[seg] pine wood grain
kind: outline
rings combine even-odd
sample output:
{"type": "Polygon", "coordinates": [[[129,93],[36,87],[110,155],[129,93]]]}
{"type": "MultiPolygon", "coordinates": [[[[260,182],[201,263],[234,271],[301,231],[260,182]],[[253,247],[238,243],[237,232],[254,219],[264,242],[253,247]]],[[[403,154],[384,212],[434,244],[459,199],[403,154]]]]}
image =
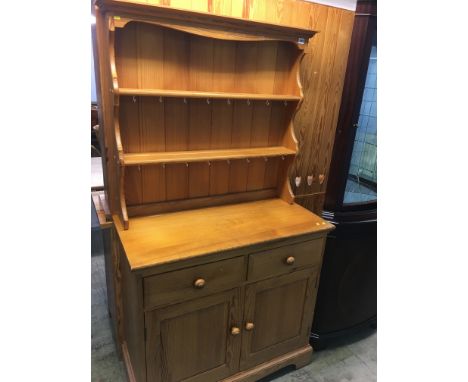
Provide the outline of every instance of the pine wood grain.
{"type": "Polygon", "coordinates": [[[241,256],[233,258],[200,265],[197,266],[144,278],[144,301],[145,309],[151,309],[157,306],[174,303],[185,300],[202,297],[207,295],[237,287],[245,280],[245,258],[241,256]],[[202,288],[195,288],[194,281],[198,279],[202,279],[204,283],[202,288]]]}
{"type": "Polygon", "coordinates": [[[128,258],[129,264],[133,270],[194,257],[198,255],[211,253],[282,238],[318,232],[326,232],[334,227],[322,219],[299,206],[294,204],[289,204],[279,199],[268,199],[259,201],[239,204],[206,208],[135,218],[131,220],[132,229],[124,230],[117,216],[113,216],[114,222],[128,258]]]}
{"type": "Polygon", "coordinates": [[[120,132],[124,152],[133,153],[141,152],[140,137],[140,124],[139,119],[140,115],[139,110],[139,97],[122,97],[120,100],[119,116],[120,132]]]}
{"type": "Polygon", "coordinates": [[[236,63],[236,43],[232,41],[213,40],[213,87],[210,91],[227,92],[234,92],[236,87],[235,65],[236,63]]]}
{"type": "Polygon", "coordinates": [[[249,104],[245,101],[234,101],[234,107],[233,124],[231,138],[231,148],[241,148],[250,147],[250,142],[252,122],[252,116],[253,110],[252,103],[249,104]]]}
{"type": "Polygon", "coordinates": [[[138,86],[138,74],[137,67],[138,69],[137,54],[137,24],[129,24],[125,30],[121,29],[117,29],[115,33],[115,48],[116,68],[119,81],[119,86],[133,88],[138,86]]]}
{"type": "Polygon", "coordinates": [[[228,102],[224,100],[214,100],[213,103],[211,118],[211,135],[210,139],[211,149],[223,149],[231,147],[231,140],[233,124],[233,117],[234,108],[232,102],[228,102]]]}
{"type": "Polygon", "coordinates": [[[141,176],[142,198],[142,204],[157,202],[166,201],[166,177],[165,168],[159,165],[155,166],[145,166],[141,167],[141,176]]]}
{"type": "Polygon", "coordinates": [[[135,42],[137,45],[137,58],[138,88],[161,88],[165,85],[163,81],[164,75],[164,35],[161,27],[142,23],[137,23],[137,38],[135,42]]]}
{"type": "Polygon", "coordinates": [[[306,50],[306,54],[301,67],[301,74],[304,96],[304,100],[301,107],[294,120],[294,124],[301,143],[300,149],[291,173],[291,184],[296,176],[300,176],[302,180],[300,187],[293,187],[297,201],[316,213],[321,213],[323,206],[328,174],[340,103],[352,31],[354,12],[324,6],[317,4],[310,4],[310,27],[321,31],[310,42],[306,50]],[[322,191],[321,197],[302,197],[301,195],[317,194],[322,191]],[[307,184],[307,175],[315,177],[311,186],[307,184]],[[318,178],[322,173],[325,177],[325,181],[320,185],[318,178]]]}

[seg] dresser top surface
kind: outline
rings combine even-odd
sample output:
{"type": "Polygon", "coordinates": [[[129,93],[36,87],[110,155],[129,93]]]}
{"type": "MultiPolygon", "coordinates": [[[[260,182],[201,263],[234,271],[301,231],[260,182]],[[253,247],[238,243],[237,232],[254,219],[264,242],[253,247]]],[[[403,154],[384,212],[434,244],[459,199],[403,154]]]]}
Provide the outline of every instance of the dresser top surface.
{"type": "Polygon", "coordinates": [[[113,217],[114,222],[132,270],[140,269],[188,259],[194,257],[300,235],[325,232],[335,228],[331,224],[297,204],[289,204],[280,199],[268,199],[252,202],[205,208],[134,218],[130,219],[130,226],[129,230],[124,230],[118,216],[113,217]]]}

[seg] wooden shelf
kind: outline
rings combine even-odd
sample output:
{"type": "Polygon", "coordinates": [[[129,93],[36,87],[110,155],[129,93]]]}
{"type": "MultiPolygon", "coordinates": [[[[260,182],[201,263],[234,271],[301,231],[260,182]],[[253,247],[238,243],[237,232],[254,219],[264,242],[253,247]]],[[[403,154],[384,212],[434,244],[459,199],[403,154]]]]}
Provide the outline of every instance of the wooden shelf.
{"type": "Polygon", "coordinates": [[[300,101],[302,97],[293,95],[264,94],[248,93],[217,92],[186,91],[180,90],[147,89],[126,88],[120,88],[117,93],[118,94],[124,96],[150,96],[163,97],[186,98],[217,99],[232,99],[255,100],[284,101],[300,101]]]}
{"type": "Polygon", "coordinates": [[[245,19],[238,17],[216,15],[212,13],[180,9],[173,7],[131,2],[124,0],[96,0],[96,4],[101,11],[119,16],[115,21],[118,27],[122,27],[130,20],[136,20],[156,23],[171,28],[185,31],[209,37],[248,41],[264,41],[273,40],[290,41],[302,47],[306,46],[309,40],[316,32],[310,29],[300,28],[278,24],[245,19]]]}
{"type": "Polygon", "coordinates": [[[205,208],[134,218],[130,220],[131,228],[125,231],[117,215],[113,219],[132,270],[173,262],[211,253],[217,253],[232,249],[289,237],[323,232],[333,229],[332,225],[297,204],[290,204],[277,198],[251,202],[205,208]]]}
{"type": "Polygon", "coordinates": [[[200,162],[208,161],[227,160],[284,156],[295,155],[296,151],[281,146],[276,147],[245,148],[237,149],[209,150],[186,151],[141,153],[130,153],[124,154],[124,165],[128,166],[158,164],[181,163],[200,162]]]}

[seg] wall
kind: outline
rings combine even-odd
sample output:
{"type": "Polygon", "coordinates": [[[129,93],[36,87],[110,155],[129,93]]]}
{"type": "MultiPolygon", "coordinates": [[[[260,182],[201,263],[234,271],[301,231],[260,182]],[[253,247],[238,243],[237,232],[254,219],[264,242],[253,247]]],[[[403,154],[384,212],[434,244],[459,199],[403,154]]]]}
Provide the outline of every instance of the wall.
{"type": "Polygon", "coordinates": [[[156,4],[207,12],[227,16],[239,17],[291,26],[307,27],[320,32],[312,38],[307,48],[305,57],[302,63],[301,75],[304,95],[304,102],[294,121],[295,132],[300,142],[301,151],[296,160],[291,173],[291,183],[298,203],[317,213],[322,209],[335,133],[354,18],[354,12],[323,5],[297,0],[134,0],[134,2],[156,4]],[[307,175],[312,175],[314,179],[311,187],[307,183],[307,175]],[[295,177],[302,178],[299,187],[295,186],[295,177]],[[324,175],[324,182],[320,184],[318,175],[324,175]]]}

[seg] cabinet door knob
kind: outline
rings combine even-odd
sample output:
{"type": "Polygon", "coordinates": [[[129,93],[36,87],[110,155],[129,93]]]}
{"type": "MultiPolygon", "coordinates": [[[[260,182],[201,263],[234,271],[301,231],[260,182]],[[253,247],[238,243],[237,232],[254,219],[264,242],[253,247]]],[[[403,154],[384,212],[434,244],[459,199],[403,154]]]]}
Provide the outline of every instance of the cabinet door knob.
{"type": "Polygon", "coordinates": [[[245,326],[245,330],[250,331],[254,329],[254,323],[250,322],[247,322],[245,326]]]}
{"type": "Polygon", "coordinates": [[[203,279],[201,278],[194,280],[194,284],[193,284],[195,288],[200,289],[204,287],[206,283],[207,282],[203,279]]]}
{"type": "Polygon", "coordinates": [[[295,260],[296,259],[292,256],[290,256],[286,258],[286,264],[290,265],[294,264],[295,260]]]}
{"type": "Polygon", "coordinates": [[[232,335],[235,336],[239,334],[240,334],[240,329],[237,327],[232,327],[231,332],[232,335]]]}

